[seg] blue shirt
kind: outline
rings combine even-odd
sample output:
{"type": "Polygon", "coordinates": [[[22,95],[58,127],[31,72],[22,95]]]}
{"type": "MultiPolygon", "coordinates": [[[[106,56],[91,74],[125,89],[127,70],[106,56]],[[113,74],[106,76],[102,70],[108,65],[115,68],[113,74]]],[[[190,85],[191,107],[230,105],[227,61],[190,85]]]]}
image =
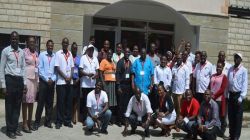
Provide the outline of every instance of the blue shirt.
{"type": "Polygon", "coordinates": [[[154,74],[154,66],[151,61],[150,58],[146,57],[144,64],[143,62],[140,58],[135,60],[132,66],[132,70],[131,70],[134,75],[135,78],[134,79],[135,84],[141,91],[142,92],[147,95],[149,94],[149,88],[151,84],[151,78],[154,74]]]}
{"type": "Polygon", "coordinates": [[[43,51],[45,52],[40,53],[39,58],[39,67],[38,65],[39,71],[39,77],[43,79],[44,81],[48,82],[48,81],[50,77],[52,81],[55,81],[56,79],[56,75],[54,70],[55,64],[55,55],[53,52],[51,56],[48,56],[50,55],[46,52],[48,51],[43,51]]]}
{"type": "Polygon", "coordinates": [[[74,69],[73,78],[74,80],[79,78],[79,72],[80,58],[81,60],[80,56],[77,55],[74,59],[73,57],[74,61],[74,69]]]}

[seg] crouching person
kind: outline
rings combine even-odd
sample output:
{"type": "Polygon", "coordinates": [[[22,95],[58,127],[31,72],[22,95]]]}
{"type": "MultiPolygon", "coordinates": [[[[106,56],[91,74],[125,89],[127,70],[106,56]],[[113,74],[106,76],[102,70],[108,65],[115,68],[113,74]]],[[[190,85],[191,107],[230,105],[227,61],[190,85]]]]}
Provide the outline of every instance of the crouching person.
{"type": "Polygon", "coordinates": [[[122,132],[125,137],[128,133],[128,125],[130,124],[132,129],[130,134],[135,134],[135,131],[138,125],[145,129],[145,135],[146,137],[150,137],[149,130],[149,126],[151,119],[151,115],[153,111],[152,112],[151,104],[149,100],[148,96],[141,92],[139,88],[136,88],[135,91],[135,95],[132,96],[128,104],[127,110],[125,114],[125,127],[123,132],[122,132]]]}
{"type": "Polygon", "coordinates": [[[219,130],[220,130],[221,124],[219,117],[219,111],[217,103],[211,98],[211,94],[212,94],[210,90],[206,90],[204,94],[204,98],[202,103],[201,104],[198,117],[198,133],[203,140],[216,140],[216,135],[219,130]]]}
{"type": "Polygon", "coordinates": [[[189,139],[196,139],[197,137],[196,131],[195,131],[197,124],[197,118],[199,111],[200,105],[198,101],[193,97],[193,94],[191,90],[189,88],[185,93],[185,98],[182,103],[180,115],[177,120],[176,123],[179,128],[186,132],[187,132],[186,138],[189,139]]]}
{"type": "Polygon", "coordinates": [[[98,81],[94,90],[89,93],[87,97],[87,105],[86,105],[88,109],[88,116],[85,122],[87,128],[91,133],[93,130],[94,126],[96,126],[97,125],[100,129],[100,133],[107,134],[108,134],[107,128],[108,126],[108,124],[111,118],[112,113],[108,108],[108,98],[106,92],[102,90],[102,88],[103,86],[101,81],[98,81]]]}

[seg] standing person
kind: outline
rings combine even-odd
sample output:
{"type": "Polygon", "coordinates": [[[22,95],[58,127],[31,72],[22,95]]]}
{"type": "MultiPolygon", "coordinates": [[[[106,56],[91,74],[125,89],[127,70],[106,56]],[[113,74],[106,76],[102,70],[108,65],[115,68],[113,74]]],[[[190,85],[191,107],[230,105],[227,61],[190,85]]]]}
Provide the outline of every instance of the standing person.
{"type": "Polygon", "coordinates": [[[167,68],[168,66],[171,70],[174,64],[172,60],[173,59],[173,55],[171,51],[167,51],[166,55],[167,59],[167,64],[166,62],[167,68]]]}
{"type": "Polygon", "coordinates": [[[156,125],[160,127],[162,129],[161,134],[161,135],[165,135],[166,137],[170,136],[171,126],[172,128],[175,123],[176,117],[176,113],[174,107],[173,101],[171,96],[166,90],[163,82],[160,82],[160,83],[157,87],[158,92],[159,96],[158,102],[159,100],[159,105],[157,109],[156,114],[157,115],[155,119],[156,123],[156,125]]]}
{"type": "Polygon", "coordinates": [[[102,88],[103,86],[101,81],[97,81],[99,82],[96,82],[95,89],[88,93],[87,98],[87,103],[86,105],[88,109],[88,116],[85,123],[87,127],[87,128],[91,133],[93,130],[93,128],[95,124],[96,122],[99,128],[100,128],[100,132],[104,134],[108,134],[107,127],[112,115],[112,112],[109,110],[108,99],[106,92],[102,90],[104,88],[102,88]]]}
{"type": "Polygon", "coordinates": [[[193,71],[192,70],[192,64],[189,60],[188,62],[188,52],[187,51],[183,51],[182,54],[183,63],[187,66],[190,74],[191,75],[193,71]]]}
{"type": "Polygon", "coordinates": [[[223,65],[220,61],[219,63],[218,61],[216,69],[217,73],[212,75],[210,85],[210,89],[212,93],[212,97],[217,103],[219,107],[219,115],[221,123],[221,128],[218,134],[218,136],[224,138],[228,138],[223,134],[225,133],[227,124],[226,123],[226,100],[224,95],[228,82],[226,75],[223,72],[222,74],[223,69],[223,65]]]}
{"type": "Polygon", "coordinates": [[[119,106],[118,113],[118,121],[117,123],[120,128],[121,126],[121,124],[124,123],[124,114],[126,111],[127,106],[129,101],[132,96],[131,79],[131,70],[132,64],[130,60],[129,61],[130,50],[129,48],[125,48],[124,53],[124,57],[118,61],[117,65],[116,76],[116,80],[118,100],[118,108],[119,106]]]}
{"type": "Polygon", "coordinates": [[[192,87],[190,87],[193,93],[197,92],[196,91],[196,85],[194,76],[193,76],[196,65],[196,64],[200,63],[201,56],[201,52],[200,51],[196,51],[195,54],[195,58],[194,62],[192,66],[192,72],[191,76],[192,80],[189,82],[191,83],[190,86],[192,87]]]}
{"type": "Polygon", "coordinates": [[[7,130],[6,134],[9,138],[14,139],[18,136],[22,136],[22,135],[18,129],[18,122],[20,114],[20,109],[23,95],[26,94],[27,90],[26,84],[25,63],[25,58],[23,50],[19,47],[19,34],[15,31],[13,31],[10,36],[10,46],[4,48],[1,54],[0,75],[1,82],[2,86],[2,90],[5,95],[5,118],[6,122],[7,130]]]}
{"type": "Polygon", "coordinates": [[[203,99],[203,95],[206,89],[208,89],[210,81],[210,80],[212,73],[212,64],[208,61],[206,60],[207,56],[207,55],[206,51],[202,51],[201,54],[201,59],[200,63],[197,64],[193,74],[194,80],[196,87],[196,91],[195,98],[201,103],[203,99]]]}
{"type": "Polygon", "coordinates": [[[118,114],[116,113],[117,109],[117,104],[116,89],[115,85],[116,83],[116,75],[115,77],[116,68],[115,64],[112,60],[113,51],[110,48],[107,53],[107,59],[104,59],[101,61],[99,71],[100,69],[100,74],[104,87],[104,88],[108,95],[109,105],[110,108],[113,113],[118,114]]]}
{"type": "Polygon", "coordinates": [[[90,46],[93,47],[94,47],[94,54],[92,54],[96,57],[98,57],[98,50],[95,46],[95,37],[94,36],[90,36],[89,40],[89,44],[83,47],[82,54],[83,55],[85,55],[86,51],[90,46]]]}
{"type": "Polygon", "coordinates": [[[174,99],[174,106],[178,117],[179,113],[180,115],[180,110],[182,97],[186,90],[189,89],[190,78],[189,71],[186,65],[184,64],[183,63],[182,56],[181,54],[177,54],[176,59],[176,63],[172,69],[172,76],[172,90],[173,94],[172,95],[174,99]]]}
{"type": "Polygon", "coordinates": [[[152,61],[151,62],[150,58],[146,57],[146,49],[144,48],[141,49],[141,54],[140,58],[135,60],[136,61],[132,64],[131,73],[132,71],[131,79],[132,89],[135,89],[135,86],[139,88],[141,92],[147,95],[149,94],[151,89],[152,89],[154,81],[154,67],[152,61]]]}
{"type": "Polygon", "coordinates": [[[217,103],[211,98],[212,94],[210,90],[205,90],[204,95],[203,93],[204,99],[200,107],[198,118],[198,135],[204,140],[216,140],[216,135],[219,130],[221,125],[219,117],[219,111],[217,103]]]}
{"type": "Polygon", "coordinates": [[[148,57],[150,58],[153,64],[154,68],[158,65],[160,64],[160,59],[155,53],[156,47],[155,43],[151,43],[150,46],[150,51],[147,56],[148,57]]]}
{"type": "Polygon", "coordinates": [[[54,44],[52,40],[48,40],[46,44],[46,46],[47,50],[40,53],[39,58],[39,67],[38,65],[39,71],[39,86],[38,103],[35,116],[34,130],[38,130],[38,127],[40,126],[41,116],[43,111],[44,105],[45,107],[45,119],[44,126],[49,128],[53,128],[51,124],[52,118],[53,105],[54,97],[54,91],[56,78],[55,69],[55,55],[53,52],[54,44]]]}
{"type": "Polygon", "coordinates": [[[57,94],[57,114],[56,125],[56,129],[60,129],[62,125],[63,122],[65,126],[72,128],[74,126],[71,124],[72,118],[72,86],[73,82],[72,78],[74,69],[74,64],[73,57],[70,51],[68,50],[69,42],[68,38],[63,38],[62,41],[62,49],[57,52],[56,51],[55,63],[55,67],[57,74],[56,90],[57,94]]]}
{"type": "Polygon", "coordinates": [[[76,42],[73,42],[71,46],[71,52],[73,57],[74,63],[73,78],[72,95],[73,101],[72,116],[72,120],[73,124],[76,124],[77,116],[78,115],[79,117],[79,113],[78,108],[80,100],[79,101],[80,95],[80,83],[79,70],[80,60],[80,56],[77,55],[78,46],[77,46],[76,42]]]}
{"type": "Polygon", "coordinates": [[[230,139],[234,140],[238,140],[240,139],[242,123],[243,113],[243,103],[247,93],[248,83],[248,72],[246,68],[241,64],[243,57],[241,53],[235,53],[234,56],[234,66],[231,67],[228,72],[228,77],[229,81],[228,88],[229,99],[228,104],[228,109],[229,125],[229,129],[230,139]]]}
{"type": "Polygon", "coordinates": [[[129,56],[129,60],[131,61],[132,65],[136,59],[140,58],[140,56],[139,52],[140,54],[138,45],[135,45],[133,46],[132,55],[129,56]]]}
{"type": "Polygon", "coordinates": [[[107,40],[105,40],[103,46],[103,47],[99,53],[98,52],[98,57],[97,57],[99,62],[103,61],[102,60],[107,58],[107,54],[110,48],[110,42],[107,40]]]}
{"type": "Polygon", "coordinates": [[[189,89],[190,90],[186,90],[185,94],[185,98],[182,103],[181,110],[179,117],[177,119],[176,123],[179,128],[186,132],[187,132],[187,134],[185,138],[197,139],[196,128],[195,129],[197,122],[197,117],[199,113],[200,104],[199,103],[193,96],[193,94],[191,90],[189,89]]]}
{"type": "MultiPolygon", "coordinates": [[[[228,71],[231,67],[232,65],[225,60],[226,58],[225,52],[224,51],[220,51],[218,54],[218,58],[217,63],[222,63],[223,65],[223,69],[222,73],[226,75],[227,77],[228,71]]],[[[216,65],[214,65],[213,68],[213,74],[215,74],[217,69],[216,70],[216,65]]]]}
{"type": "Polygon", "coordinates": [[[185,51],[187,51],[188,55],[187,61],[188,61],[192,64],[194,64],[195,56],[191,51],[192,46],[190,42],[187,42],[185,45],[185,51]]]}
{"type": "Polygon", "coordinates": [[[125,120],[125,124],[124,131],[122,132],[124,136],[126,136],[128,132],[128,125],[130,124],[132,129],[130,133],[131,134],[135,134],[135,129],[136,131],[137,126],[143,126],[141,127],[145,129],[145,135],[146,137],[150,137],[149,126],[151,119],[151,115],[153,112],[151,108],[151,104],[148,97],[140,91],[140,89],[136,87],[135,89],[135,93],[131,98],[127,107],[127,110],[125,114],[126,119],[125,120]]]}
{"type": "Polygon", "coordinates": [[[117,66],[117,63],[122,57],[123,59],[124,53],[121,52],[123,52],[123,48],[121,43],[117,43],[116,46],[116,51],[117,52],[113,53],[112,60],[117,66]]]}
{"type": "Polygon", "coordinates": [[[96,57],[92,54],[94,53],[94,49],[93,47],[89,47],[86,51],[86,54],[81,57],[79,68],[80,68],[81,82],[82,97],[80,100],[80,118],[82,122],[85,122],[85,120],[87,116],[87,109],[86,105],[87,97],[88,93],[95,89],[96,79],[98,78],[98,74],[99,64],[97,57],[96,57]]]}
{"type": "Polygon", "coordinates": [[[31,124],[33,112],[33,105],[36,100],[36,98],[39,80],[38,72],[38,68],[39,62],[38,55],[36,51],[36,42],[34,37],[29,37],[27,41],[27,48],[24,49],[25,59],[26,66],[25,64],[26,73],[27,93],[24,95],[22,103],[22,107],[23,125],[23,131],[26,133],[31,133],[31,130],[34,130],[31,124]],[[27,119],[27,115],[28,117],[28,122],[27,119]]]}

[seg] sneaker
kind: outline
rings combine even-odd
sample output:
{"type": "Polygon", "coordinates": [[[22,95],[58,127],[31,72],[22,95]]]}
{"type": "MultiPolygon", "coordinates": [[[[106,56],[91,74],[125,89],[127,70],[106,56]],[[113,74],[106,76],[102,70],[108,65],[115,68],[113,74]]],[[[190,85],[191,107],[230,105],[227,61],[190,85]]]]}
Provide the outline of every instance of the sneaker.
{"type": "Polygon", "coordinates": [[[23,136],[23,135],[18,129],[16,132],[15,130],[15,135],[18,136],[23,136]]]}
{"type": "Polygon", "coordinates": [[[103,130],[103,128],[100,132],[100,133],[105,134],[106,134],[107,136],[108,132],[107,130],[103,130]]]}
{"type": "Polygon", "coordinates": [[[16,135],[12,132],[7,132],[6,135],[11,139],[16,139],[16,135]]]}

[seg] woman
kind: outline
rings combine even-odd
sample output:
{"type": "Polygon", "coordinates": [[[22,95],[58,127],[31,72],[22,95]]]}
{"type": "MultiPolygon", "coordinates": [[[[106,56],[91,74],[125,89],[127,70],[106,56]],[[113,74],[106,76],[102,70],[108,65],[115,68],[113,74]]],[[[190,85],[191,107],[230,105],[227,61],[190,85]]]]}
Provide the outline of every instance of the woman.
{"type": "Polygon", "coordinates": [[[36,51],[34,50],[36,49],[35,44],[35,38],[33,37],[29,37],[27,41],[27,49],[26,47],[24,51],[25,53],[25,59],[26,67],[25,65],[26,73],[26,79],[27,89],[27,93],[23,95],[22,111],[23,119],[23,131],[26,133],[31,133],[32,128],[31,125],[33,110],[33,104],[36,100],[36,96],[38,89],[38,84],[39,80],[38,73],[38,55],[36,51]],[[27,119],[27,115],[28,117],[28,122],[27,119]],[[28,109],[28,114],[27,112],[28,109]]]}
{"type": "Polygon", "coordinates": [[[212,93],[212,98],[217,102],[219,109],[219,115],[221,123],[221,128],[219,134],[218,132],[218,136],[223,137],[225,137],[224,132],[225,134],[226,126],[227,126],[226,121],[226,102],[225,95],[224,95],[228,82],[228,80],[225,74],[222,73],[224,65],[220,62],[218,62],[217,65],[216,69],[217,73],[212,75],[210,83],[210,89],[213,94],[212,93]]]}
{"type": "Polygon", "coordinates": [[[116,79],[115,75],[116,69],[115,63],[112,60],[113,52],[110,48],[107,53],[107,58],[102,60],[100,64],[100,69],[99,67],[100,73],[100,74],[104,87],[104,88],[108,95],[109,105],[110,109],[112,109],[112,113],[114,111],[117,105],[117,100],[115,90],[115,85],[116,79]]]}
{"type": "Polygon", "coordinates": [[[170,136],[170,132],[173,127],[175,123],[176,117],[176,113],[174,108],[173,101],[171,97],[168,93],[164,87],[164,86],[163,82],[159,82],[161,83],[157,86],[157,88],[159,96],[159,103],[158,108],[155,114],[156,114],[155,121],[156,122],[156,126],[160,127],[162,129],[161,134],[161,135],[165,135],[166,137],[170,136]]]}

